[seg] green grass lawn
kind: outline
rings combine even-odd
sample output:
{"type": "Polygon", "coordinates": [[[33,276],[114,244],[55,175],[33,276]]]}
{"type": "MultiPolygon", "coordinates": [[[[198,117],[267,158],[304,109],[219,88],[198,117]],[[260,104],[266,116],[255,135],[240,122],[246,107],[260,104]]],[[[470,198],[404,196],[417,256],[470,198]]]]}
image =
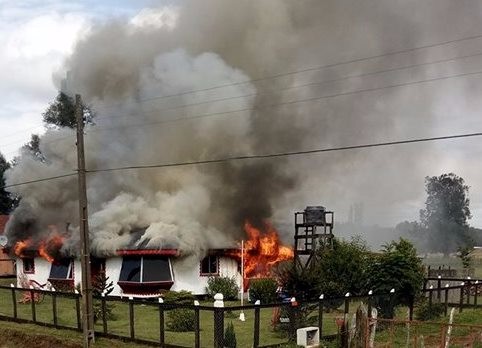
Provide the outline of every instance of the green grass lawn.
{"type": "MultiPolygon", "coordinates": [[[[134,307],[135,338],[153,341],[159,341],[159,312],[157,306],[137,304],[134,307]]],[[[245,311],[246,320],[243,322],[239,320],[240,311],[225,312],[225,327],[229,322],[233,323],[239,347],[250,347],[253,341],[254,319],[254,310],[250,309],[245,311]]],[[[272,322],[273,308],[260,309],[260,345],[281,344],[288,341],[284,332],[273,328],[272,322]]],[[[116,302],[113,311],[115,319],[107,322],[108,332],[119,335],[129,337],[130,333],[129,320],[129,305],[124,302],[116,302]]],[[[57,313],[59,325],[77,328],[76,303],[75,299],[57,296],[57,313]]],[[[212,347],[214,326],[213,311],[201,310],[200,315],[201,343],[202,347],[212,347]]],[[[40,322],[53,324],[53,298],[51,294],[46,294],[42,302],[35,305],[36,319],[40,322]]],[[[194,345],[194,332],[179,332],[165,331],[166,343],[181,345],[189,347],[194,345]]],[[[11,289],[0,289],[0,314],[13,317],[13,303],[11,289]]],[[[324,314],[323,318],[324,334],[336,334],[335,318],[343,318],[343,310],[337,309],[324,314]]],[[[18,318],[32,320],[32,307],[30,303],[26,304],[17,303],[17,312],[18,318]]],[[[313,324],[317,326],[317,310],[312,313],[313,324]]],[[[100,319],[96,326],[96,331],[103,331],[102,322],[100,319]]],[[[22,298],[23,291],[16,291],[17,302],[22,298]]],[[[356,309],[357,303],[353,303],[349,309],[352,314],[356,309]]],[[[226,306],[239,305],[239,302],[226,302],[226,306]]],[[[201,304],[207,306],[212,306],[212,300],[201,304]]],[[[166,323],[170,318],[167,310],[165,314],[166,323]]],[[[11,280],[3,283],[11,284],[11,280]]]]}

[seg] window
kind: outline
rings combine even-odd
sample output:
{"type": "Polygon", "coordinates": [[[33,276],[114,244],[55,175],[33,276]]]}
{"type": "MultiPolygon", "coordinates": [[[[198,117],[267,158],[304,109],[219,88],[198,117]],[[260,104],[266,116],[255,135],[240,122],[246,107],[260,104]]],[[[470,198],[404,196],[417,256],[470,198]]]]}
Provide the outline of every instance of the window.
{"type": "Polygon", "coordinates": [[[153,293],[162,289],[170,289],[173,283],[173,279],[170,261],[168,257],[162,256],[129,256],[123,258],[122,266],[118,283],[125,292],[132,293],[153,293]]]}
{"type": "Polygon", "coordinates": [[[50,272],[49,279],[71,279],[73,278],[72,265],[72,260],[67,258],[63,258],[65,259],[56,260],[52,263],[50,272]]]}
{"type": "Polygon", "coordinates": [[[32,258],[24,258],[22,259],[23,263],[23,272],[27,274],[31,274],[35,273],[35,266],[34,259],[32,258]]]}
{"type": "Polygon", "coordinates": [[[219,257],[210,255],[211,256],[207,256],[201,261],[200,270],[200,275],[205,276],[219,275],[218,274],[218,258],[219,257]]]}

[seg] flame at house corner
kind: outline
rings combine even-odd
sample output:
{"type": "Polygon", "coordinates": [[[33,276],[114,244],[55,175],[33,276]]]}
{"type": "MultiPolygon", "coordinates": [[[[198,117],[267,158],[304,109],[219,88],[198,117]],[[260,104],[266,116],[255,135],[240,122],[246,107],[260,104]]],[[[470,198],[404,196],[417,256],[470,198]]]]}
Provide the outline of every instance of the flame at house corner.
{"type": "Polygon", "coordinates": [[[58,232],[54,226],[49,226],[49,232],[48,239],[42,240],[35,242],[31,238],[24,240],[19,241],[14,244],[13,250],[16,256],[20,257],[24,257],[28,255],[37,254],[51,263],[60,256],[60,251],[63,245],[65,237],[64,237],[58,232]]]}

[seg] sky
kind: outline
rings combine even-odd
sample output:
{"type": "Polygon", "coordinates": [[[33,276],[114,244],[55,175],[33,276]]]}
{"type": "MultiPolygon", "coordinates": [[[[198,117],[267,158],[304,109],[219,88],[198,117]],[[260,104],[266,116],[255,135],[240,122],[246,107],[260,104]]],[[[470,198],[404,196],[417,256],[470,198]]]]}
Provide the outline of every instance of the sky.
{"type": "MultiPolygon", "coordinates": [[[[106,21],[117,17],[130,18],[133,23],[147,13],[145,9],[154,4],[150,1],[107,0],[101,1],[76,1],[0,0],[0,45],[3,49],[0,54],[0,152],[11,160],[18,152],[18,148],[28,141],[31,133],[44,133],[41,114],[58,93],[58,80],[63,75],[62,64],[72,51],[77,40],[88,34],[91,23],[106,21]]],[[[410,124],[396,123],[403,118],[403,107],[391,110],[396,129],[411,129],[405,136],[410,137],[437,136],[482,131],[482,118],[479,111],[482,103],[475,96],[482,86],[480,76],[463,81],[452,80],[444,84],[444,90],[435,90],[430,97],[434,100],[431,112],[435,116],[431,123],[424,123],[423,117],[410,119],[410,124]],[[474,93],[468,98],[469,92],[474,93]]],[[[424,175],[439,175],[445,172],[454,172],[465,179],[470,188],[471,207],[473,214],[472,225],[482,227],[482,168],[480,164],[482,149],[480,137],[452,142],[441,142],[433,145],[426,160],[424,175]]],[[[406,201],[392,202],[389,211],[376,206],[365,205],[364,209],[372,224],[391,225],[404,220],[417,220],[425,198],[423,174],[413,190],[419,192],[406,201]]],[[[440,21],[434,26],[427,25],[423,42],[440,42],[454,38],[468,36],[482,32],[482,28],[463,27],[464,14],[455,12],[453,26],[440,21]]],[[[341,198],[333,207],[341,212],[341,220],[346,219],[350,200],[341,198]]],[[[389,192],[398,185],[395,181],[390,189],[382,187],[374,176],[373,182],[354,183],[359,186],[370,185],[389,192]]],[[[344,56],[357,57],[369,56],[369,52],[351,52],[347,45],[344,56]]],[[[420,100],[410,100],[414,95],[407,93],[406,99],[401,91],[397,96],[400,101],[417,104],[420,100]]],[[[384,141],[392,140],[389,135],[378,134],[375,140],[384,141]]],[[[463,46],[459,54],[477,52],[477,46],[471,50],[463,46]]],[[[406,13],[417,20],[421,12],[406,13]]],[[[387,163],[387,173],[398,168],[387,163]]],[[[446,73],[459,72],[454,68],[447,66],[446,73]]],[[[319,62],[306,62],[306,66],[319,65],[319,62]]],[[[421,74],[420,78],[431,76],[429,71],[421,74]]],[[[338,145],[352,145],[361,141],[355,138],[352,143],[338,145]]],[[[407,167],[414,165],[404,157],[407,167]]],[[[334,53],[330,58],[336,62],[338,58],[334,53]]],[[[445,56],[457,55],[447,50],[445,56]]],[[[387,110],[380,100],[380,110],[387,110]]],[[[374,149],[371,155],[378,156],[374,149]]],[[[419,99],[426,97],[425,91],[419,99]]]]}
{"type": "Polygon", "coordinates": [[[72,1],[0,0],[0,45],[2,49],[0,56],[0,151],[7,159],[12,159],[17,153],[18,148],[28,141],[31,133],[43,133],[42,113],[57,94],[58,87],[54,82],[54,75],[61,74],[62,61],[71,53],[76,40],[86,33],[91,23],[117,17],[135,17],[142,8],[149,5],[149,1],[110,0],[98,1],[72,1]]]}

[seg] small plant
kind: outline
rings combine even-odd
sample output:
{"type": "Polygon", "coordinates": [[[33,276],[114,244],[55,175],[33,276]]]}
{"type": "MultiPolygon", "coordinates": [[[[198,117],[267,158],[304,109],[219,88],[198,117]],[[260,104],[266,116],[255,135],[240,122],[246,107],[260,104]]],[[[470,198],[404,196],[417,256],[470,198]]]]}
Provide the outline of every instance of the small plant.
{"type": "MultiPolygon", "coordinates": [[[[169,310],[167,315],[168,317],[167,328],[172,331],[179,332],[185,332],[194,330],[195,322],[195,314],[193,310],[186,308],[179,308],[175,309],[169,310]]],[[[165,303],[178,304],[192,304],[195,298],[191,292],[185,291],[181,291],[177,292],[173,291],[169,291],[164,294],[164,299],[165,303]]]]}
{"type": "Polygon", "coordinates": [[[233,277],[227,277],[222,276],[218,277],[208,277],[208,285],[206,289],[208,294],[213,297],[217,292],[223,294],[225,300],[236,300],[238,297],[240,289],[235,278],[233,277]]]}
{"type": "Polygon", "coordinates": [[[236,348],[237,346],[236,335],[234,329],[233,323],[231,321],[227,326],[227,327],[224,334],[224,347],[227,348],[236,348]]]}
{"type": "Polygon", "coordinates": [[[459,247],[458,250],[457,256],[458,256],[462,263],[463,269],[467,270],[471,268],[473,263],[473,254],[472,256],[473,249],[470,245],[465,247],[459,247]]]}
{"type": "Polygon", "coordinates": [[[252,302],[259,300],[264,304],[273,303],[277,302],[277,291],[276,293],[278,287],[277,283],[274,279],[268,278],[264,278],[262,279],[254,279],[250,280],[249,295],[252,302]]]}
{"type": "MultiPolygon", "coordinates": [[[[106,296],[110,294],[114,289],[113,282],[109,281],[109,277],[106,276],[105,271],[101,271],[98,275],[95,276],[92,282],[93,289],[93,293],[94,297],[101,297],[103,293],[106,296]]],[[[103,313],[102,303],[99,299],[94,299],[93,306],[94,322],[96,322],[103,317],[103,313]]],[[[114,320],[116,319],[113,311],[115,307],[115,304],[111,302],[106,302],[105,307],[105,316],[106,320],[114,320]]]]}
{"type": "Polygon", "coordinates": [[[422,301],[418,307],[415,312],[415,316],[417,320],[427,321],[430,320],[434,320],[440,318],[444,313],[444,304],[440,303],[433,303],[431,304],[427,301],[422,301]]]}

